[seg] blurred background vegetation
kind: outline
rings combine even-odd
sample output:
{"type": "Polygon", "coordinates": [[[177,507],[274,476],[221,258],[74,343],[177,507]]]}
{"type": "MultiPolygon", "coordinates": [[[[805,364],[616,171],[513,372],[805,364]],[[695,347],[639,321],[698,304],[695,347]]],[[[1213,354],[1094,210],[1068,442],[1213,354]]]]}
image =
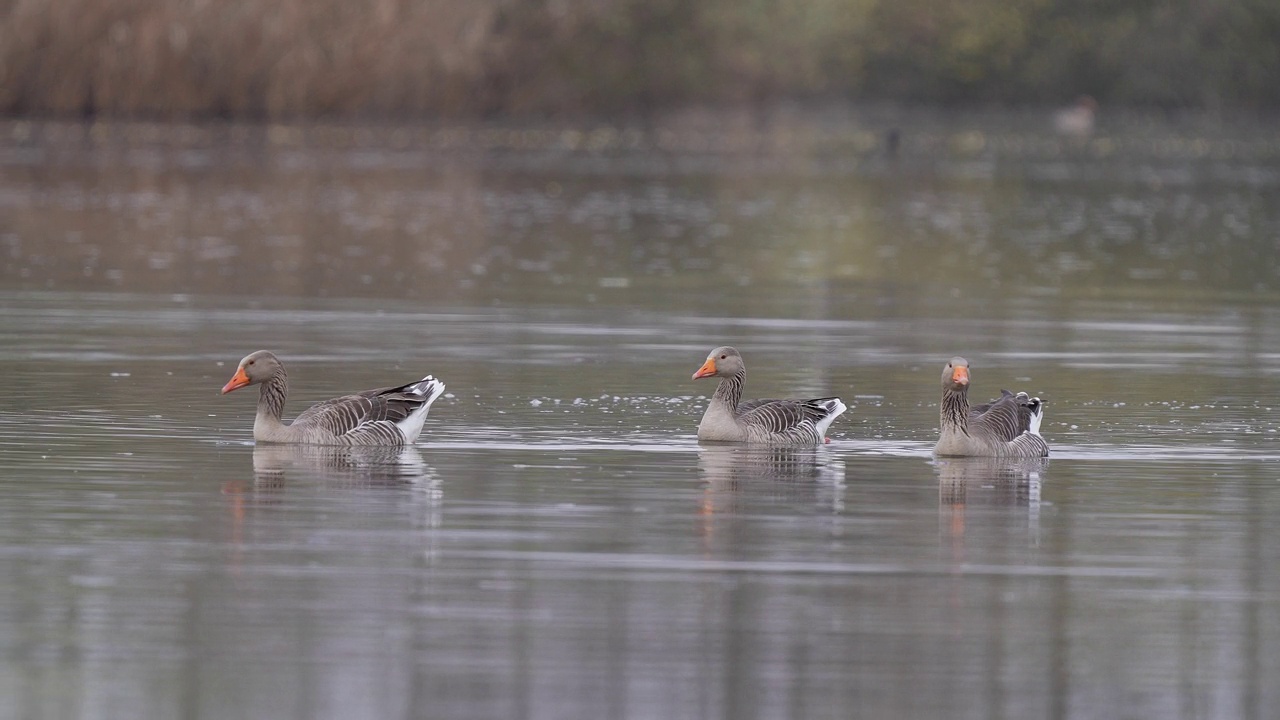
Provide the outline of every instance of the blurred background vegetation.
{"type": "Polygon", "coordinates": [[[986,104],[1061,104],[1084,92],[1105,104],[1203,110],[1274,109],[1280,102],[1280,1],[1263,0],[696,0],[0,0],[0,112],[12,116],[277,119],[544,116],[632,113],[696,103],[724,104],[816,99],[986,104]]]}

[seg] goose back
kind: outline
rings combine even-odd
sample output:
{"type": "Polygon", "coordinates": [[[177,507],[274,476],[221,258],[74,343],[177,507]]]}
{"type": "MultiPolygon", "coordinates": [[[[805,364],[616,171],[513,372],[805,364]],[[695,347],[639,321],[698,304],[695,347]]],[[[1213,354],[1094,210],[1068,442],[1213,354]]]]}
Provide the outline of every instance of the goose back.
{"type": "Polygon", "coordinates": [[[970,434],[976,434],[1007,443],[1029,429],[1029,415],[1024,416],[1020,411],[1014,394],[1007,390],[1003,390],[1000,398],[991,402],[971,408],[968,427],[970,434]]]}
{"type": "Polygon", "coordinates": [[[289,427],[316,437],[332,437],[341,445],[393,445],[411,443],[420,432],[426,409],[444,390],[444,384],[429,375],[419,381],[396,387],[375,389],[324,401],[312,406],[298,415],[289,427]]]}

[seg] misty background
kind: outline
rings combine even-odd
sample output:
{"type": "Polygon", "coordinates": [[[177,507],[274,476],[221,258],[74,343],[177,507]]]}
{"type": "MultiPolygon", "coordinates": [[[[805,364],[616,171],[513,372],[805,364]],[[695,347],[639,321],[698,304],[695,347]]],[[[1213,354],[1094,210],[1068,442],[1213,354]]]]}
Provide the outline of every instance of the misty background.
{"type": "Polygon", "coordinates": [[[9,0],[0,7],[0,112],[12,116],[223,119],[376,118],[473,118],[631,113],[694,103],[733,104],[822,99],[953,104],[1064,104],[1085,93],[1102,105],[1215,111],[1274,109],[1280,101],[1280,6],[1268,0],[1152,0],[1118,3],[1093,0],[700,0],[284,0],[263,3],[255,0],[9,0]]]}

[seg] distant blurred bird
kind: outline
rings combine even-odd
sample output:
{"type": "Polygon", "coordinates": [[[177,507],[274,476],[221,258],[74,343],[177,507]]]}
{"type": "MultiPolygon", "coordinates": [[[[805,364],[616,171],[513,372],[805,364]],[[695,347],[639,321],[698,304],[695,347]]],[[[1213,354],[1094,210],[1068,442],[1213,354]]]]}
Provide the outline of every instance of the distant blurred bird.
{"type": "Polygon", "coordinates": [[[1053,120],[1054,128],[1059,134],[1076,137],[1087,137],[1093,133],[1098,105],[1097,101],[1089,95],[1080,95],[1072,106],[1058,110],[1054,113],[1053,120]]]}

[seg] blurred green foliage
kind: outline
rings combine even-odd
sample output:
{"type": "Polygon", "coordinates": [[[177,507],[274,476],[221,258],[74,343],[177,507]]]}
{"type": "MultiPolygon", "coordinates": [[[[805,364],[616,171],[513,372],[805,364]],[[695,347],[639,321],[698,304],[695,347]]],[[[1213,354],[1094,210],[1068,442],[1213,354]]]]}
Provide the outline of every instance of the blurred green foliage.
{"type": "Polygon", "coordinates": [[[0,4],[0,113],[19,114],[272,117],[329,116],[456,116],[627,112],[690,103],[735,103],[777,99],[828,98],[946,103],[1060,103],[1086,92],[1106,104],[1204,108],[1273,108],[1280,104],[1280,2],[1271,0],[860,0],[276,0],[11,0],[0,4]]]}

